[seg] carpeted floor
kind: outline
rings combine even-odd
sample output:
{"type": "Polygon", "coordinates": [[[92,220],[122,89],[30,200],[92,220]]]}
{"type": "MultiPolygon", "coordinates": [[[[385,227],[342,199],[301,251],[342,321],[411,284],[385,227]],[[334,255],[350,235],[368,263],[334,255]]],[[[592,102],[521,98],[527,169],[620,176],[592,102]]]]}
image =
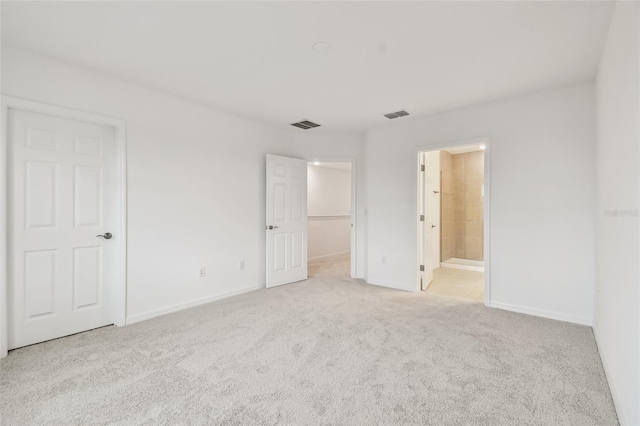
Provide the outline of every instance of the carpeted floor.
{"type": "Polygon", "coordinates": [[[254,292],[122,328],[108,327],[12,351],[0,364],[2,424],[287,424],[292,425],[315,424],[371,425],[376,424],[485,425],[611,425],[618,424],[611,397],[590,328],[502,311],[425,292],[409,293],[372,286],[351,278],[317,274],[308,281],[254,292]]]}
{"type": "Polygon", "coordinates": [[[328,277],[347,278],[350,276],[350,262],[351,260],[350,253],[343,253],[335,255],[308,260],[308,278],[314,278],[328,277]]]}

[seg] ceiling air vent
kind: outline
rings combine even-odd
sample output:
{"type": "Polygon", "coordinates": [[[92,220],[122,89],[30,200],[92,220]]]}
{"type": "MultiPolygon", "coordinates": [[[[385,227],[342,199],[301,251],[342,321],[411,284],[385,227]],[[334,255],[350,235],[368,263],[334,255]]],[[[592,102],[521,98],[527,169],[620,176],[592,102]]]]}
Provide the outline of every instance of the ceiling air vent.
{"type": "Polygon", "coordinates": [[[307,120],[304,120],[299,122],[293,123],[291,123],[291,125],[305,130],[317,127],[321,126],[320,125],[307,120]]]}
{"type": "Polygon", "coordinates": [[[409,114],[409,113],[403,110],[399,111],[386,114],[383,115],[389,119],[394,119],[400,117],[408,116],[409,114]]]}

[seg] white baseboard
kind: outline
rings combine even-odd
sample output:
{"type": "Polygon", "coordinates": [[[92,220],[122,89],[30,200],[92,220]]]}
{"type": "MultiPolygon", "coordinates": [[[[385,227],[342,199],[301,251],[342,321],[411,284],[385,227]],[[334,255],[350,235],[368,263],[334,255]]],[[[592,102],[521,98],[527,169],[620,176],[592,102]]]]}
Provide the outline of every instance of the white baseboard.
{"type": "Polygon", "coordinates": [[[620,425],[625,425],[629,424],[626,419],[619,407],[621,407],[619,398],[618,393],[614,384],[610,370],[610,364],[608,359],[600,349],[600,345],[598,343],[598,334],[596,330],[596,327],[592,327],[593,334],[601,361],[603,366],[614,404],[620,425]]]}
{"type": "Polygon", "coordinates": [[[491,307],[514,312],[535,316],[556,320],[588,326],[592,326],[592,319],[550,311],[522,306],[499,302],[492,300],[490,303],[491,307]]]}
{"type": "Polygon", "coordinates": [[[409,290],[405,288],[401,287],[394,283],[374,282],[368,281],[367,279],[367,283],[369,284],[387,288],[404,291],[407,291],[412,292],[417,290],[413,289],[415,290],[409,290]]]}
{"type": "Polygon", "coordinates": [[[308,260],[313,260],[325,258],[335,256],[346,254],[351,252],[348,250],[346,251],[328,254],[327,255],[317,256],[312,258],[308,258],[308,260]]]}
{"type": "Polygon", "coordinates": [[[441,267],[453,269],[474,271],[479,272],[484,272],[484,261],[477,261],[466,259],[455,258],[451,258],[439,264],[441,267]]]}
{"type": "Polygon", "coordinates": [[[484,272],[484,268],[483,267],[479,267],[466,265],[454,265],[445,263],[441,263],[440,266],[445,268],[463,270],[479,272],[484,272]]]}
{"type": "Polygon", "coordinates": [[[175,312],[227,298],[237,295],[265,288],[265,284],[260,284],[242,288],[238,290],[234,290],[220,293],[202,298],[157,309],[126,317],[126,325],[130,325],[139,322],[154,318],[159,316],[175,312]]]}

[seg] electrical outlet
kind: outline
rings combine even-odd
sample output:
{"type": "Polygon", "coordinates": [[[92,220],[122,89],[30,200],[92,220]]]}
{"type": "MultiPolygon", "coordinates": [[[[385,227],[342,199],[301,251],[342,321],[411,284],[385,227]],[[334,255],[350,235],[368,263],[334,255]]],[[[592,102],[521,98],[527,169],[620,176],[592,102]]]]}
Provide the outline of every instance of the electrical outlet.
{"type": "Polygon", "coordinates": [[[382,264],[386,265],[388,263],[387,261],[387,257],[385,256],[383,256],[382,259],[382,264]]]}
{"type": "Polygon", "coordinates": [[[199,272],[199,277],[205,277],[205,267],[200,267],[199,272]]]}
{"type": "Polygon", "coordinates": [[[238,269],[240,270],[244,270],[245,268],[245,260],[240,260],[238,263],[238,269]]]}

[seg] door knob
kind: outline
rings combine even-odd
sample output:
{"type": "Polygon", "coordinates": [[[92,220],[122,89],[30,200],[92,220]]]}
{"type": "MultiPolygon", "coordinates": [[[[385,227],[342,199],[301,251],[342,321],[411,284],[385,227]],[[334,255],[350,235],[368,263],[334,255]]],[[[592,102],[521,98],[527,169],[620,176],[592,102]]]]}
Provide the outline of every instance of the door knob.
{"type": "Polygon", "coordinates": [[[280,227],[278,226],[274,226],[271,225],[267,226],[267,229],[270,230],[275,229],[280,227]]]}
{"type": "Polygon", "coordinates": [[[435,194],[439,194],[441,192],[439,191],[433,190],[434,195],[435,194]]]}
{"type": "Polygon", "coordinates": [[[101,237],[105,239],[110,239],[114,236],[111,233],[107,232],[103,235],[98,235],[95,237],[101,237]]]}
{"type": "Polygon", "coordinates": [[[436,226],[437,225],[433,224],[432,223],[431,228],[435,228],[436,226]]]}

